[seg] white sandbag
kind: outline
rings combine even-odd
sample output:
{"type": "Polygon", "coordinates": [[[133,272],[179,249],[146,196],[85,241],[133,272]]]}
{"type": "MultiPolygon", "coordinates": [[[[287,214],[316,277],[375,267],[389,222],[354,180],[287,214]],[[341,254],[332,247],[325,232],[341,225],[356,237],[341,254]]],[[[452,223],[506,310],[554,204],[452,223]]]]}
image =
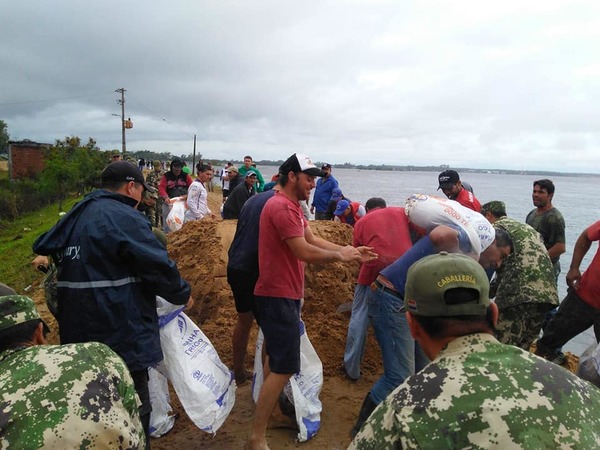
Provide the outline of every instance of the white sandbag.
{"type": "Polygon", "coordinates": [[[216,351],[210,341],[185,313],[173,309],[167,305],[159,308],[159,312],[171,311],[159,318],[161,345],[164,357],[164,364],[171,382],[183,407],[190,418],[200,429],[214,434],[224,422],[228,416],[234,404],[236,387],[233,374],[220,360],[216,351]]]}
{"type": "Polygon", "coordinates": [[[263,330],[259,328],[255,346],[255,354],[253,371],[252,384],[252,397],[254,402],[257,403],[259,394],[264,380],[264,373],[262,359],[262,351],[264,340],[263,330]]]}
{"type": "Polygon", "coordinates": [[[422,194],[412,194],[405,203],[405,212],[410,222],[427,233],[439,225],[459,226],[468,234],[473,252],[479,256],[495,239],[495,230],[489,221],[481,214],[463,206],[456,201],[422,194]]]}
{"type": "Polygon", "coordinates": [[[152,410],[150,418],[150,436],[157,438],[167,433],[173,428],[176,417],[168,414],[172,412],[170,404],[170,399],[168,387],[168,379],[155,368],[149,368],[148,373],[148,385],[152,410]]]}
{"type": "Polygon", "coordinates": [[[184,222],[186,206],[185,201],[178,197],[170,200],[176,200],[171,205],[171,209],[166,219],[167,225],[170,231],[175,231],[180,230],[184,222]]]}
{"type": "Polygon", "coordinates": [[[579,364],[577,370],[577,375],[583,379],[593,383],[595,386],[600,387],[600,344],[594,343],[583,352],[579,359],[579,364]]]}
{"type": "MultiPolygon", "coordinates": [[[[304,322],[300,321],[301,340],[300,345],[301,360],[299,373],[293,375],[283,389],[289,401],[294,405],[297,423],[299,430],[297,438],[300,443],[312,438],[320,428],[320,413],[322,409],[322,404],[318,398],[323,385],[323,375],[322,364],[306,333],[304,322]]],[[[257,402],[263,380],[263,367],[261,359],[264,336],[260,329],[257,337],[252,390],[253,401],[257,402]]]]}

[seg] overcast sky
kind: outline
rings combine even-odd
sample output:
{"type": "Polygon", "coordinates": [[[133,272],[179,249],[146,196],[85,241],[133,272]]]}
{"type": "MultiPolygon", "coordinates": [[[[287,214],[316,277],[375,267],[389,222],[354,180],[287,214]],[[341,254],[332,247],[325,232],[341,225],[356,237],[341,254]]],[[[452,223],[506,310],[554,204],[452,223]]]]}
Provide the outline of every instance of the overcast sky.
{"type": "Polygon", "coordinates": [[[528,169],[600,173],[600,1],[588,1],[435,1],[217,0],[161,1],[1,0],[0,5],[0,119],[6,121],[11,138],[51,143],[66,136],[93,137],[102,149],[121,148],[120,110],[115,89],[126,88],[126,117],[131,117],[135,127],[127,132],[127,149],[192,153],[194,133],[198,151],[208,158],[239,159],[249,153],[256,159],[284,159],[295,151],[308,154],[315,160],[335,163],[441,165],[456,167],[528,169]]]}

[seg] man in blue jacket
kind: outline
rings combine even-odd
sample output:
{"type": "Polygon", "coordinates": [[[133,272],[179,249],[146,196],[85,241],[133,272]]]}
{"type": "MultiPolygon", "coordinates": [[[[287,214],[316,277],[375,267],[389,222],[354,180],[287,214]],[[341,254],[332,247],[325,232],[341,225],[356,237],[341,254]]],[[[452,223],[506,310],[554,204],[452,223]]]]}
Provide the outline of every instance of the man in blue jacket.
{"type": "Polygon", "coordinates": [[[149,189],[139,169],[126,161],[117,161],[108,165],[102,173],[102,188],[89,194],[49,231],[38,238],[33,245],[34,252],[41,255],[51,255],[57,266],[57,287],[58,307],[57,316],[62,344],[97,341],[108,345],[124,360],[130,371],[141,401],[140,414],[147,437],[151,409],[148,388],[147,368],[163,360],[159,337],[159,329],[156,311],[156,295],[174,304],[192,306],[193,301],[189,284],[182,279],[174,262],[168,258],[167,250],[157,241],[149,222],[136,208],[145,189],[149,189]]]}
{"type": "Polygon", "coordinates": [[[331,198],[333,189],[338,188],[338,181],[331,175],[332,167],[329,163],[324,163],[321,168],[321,169],[324,174],[317,182],[312,201],[310,212],[315,215],[315,220],[333,220],[333,212],[328,210],[329,202],[331,198]]]}

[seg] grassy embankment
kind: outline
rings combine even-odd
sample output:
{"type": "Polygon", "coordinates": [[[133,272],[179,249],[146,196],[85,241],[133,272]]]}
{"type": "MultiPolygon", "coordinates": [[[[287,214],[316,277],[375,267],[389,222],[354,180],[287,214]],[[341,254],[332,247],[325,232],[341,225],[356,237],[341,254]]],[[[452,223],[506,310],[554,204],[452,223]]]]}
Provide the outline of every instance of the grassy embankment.
{"type": "MultiPolygon", "coordinates": [[[[43,274],[33,269],[30,263],[34,256],[32,249],[32,244],[39,235],[48,230],[56,223],[59,218],[57,204],[53,204],[35,212],[26,215],[12,222],[0,221],[0,281],[12,287],[19,293],[25,293],[24,289],[35,281],[43,278],[43,274]]],[[[67,212],[81,198],[69,198],[64,202],[63,209],[67,212]]],[[[7,176],[5,172],[0,172],[0,177],[7,176]]]]}

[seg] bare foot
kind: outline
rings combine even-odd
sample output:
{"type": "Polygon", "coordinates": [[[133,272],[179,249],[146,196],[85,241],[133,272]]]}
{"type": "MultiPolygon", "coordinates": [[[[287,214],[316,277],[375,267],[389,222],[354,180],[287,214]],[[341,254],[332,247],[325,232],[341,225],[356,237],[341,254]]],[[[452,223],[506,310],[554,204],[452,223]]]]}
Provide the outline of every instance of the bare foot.
{"type": "Polygon", "coordinates": [[[268,428],[271,429],[281,428],[298,430],[298,426],[294,416],[291,417],[284,414],[280,409],[276,407],[273,412],[269,419],[268,428]]]}
{"type": "Polygon", "coordinates": [[[234,373],[234,377],[237,385],[239,386],[245,383],[253,378],[253,373],[249,371],[245,370],[243,372],[239,373],[234,373]]]}

